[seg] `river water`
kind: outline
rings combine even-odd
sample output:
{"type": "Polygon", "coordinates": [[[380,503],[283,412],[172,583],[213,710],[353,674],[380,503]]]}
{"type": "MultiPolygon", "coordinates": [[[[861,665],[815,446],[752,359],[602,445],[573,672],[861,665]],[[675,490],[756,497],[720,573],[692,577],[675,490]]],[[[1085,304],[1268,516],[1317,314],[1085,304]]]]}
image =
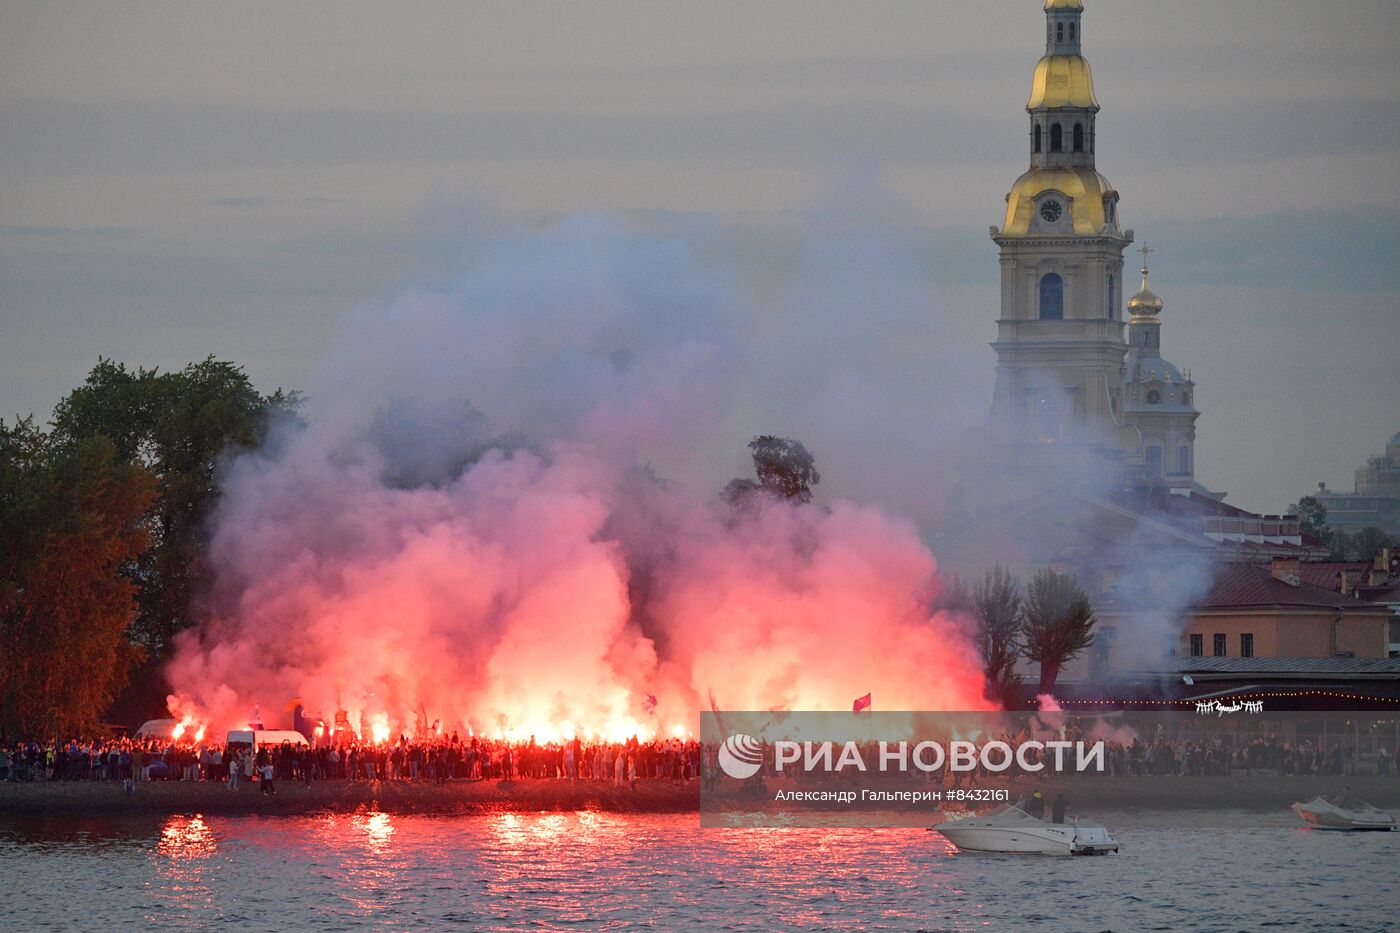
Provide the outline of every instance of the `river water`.
{"type": "Polygon", "coordinates": [[[1170,826],[1125,814],[1100,814],[1123,845],[1121,853],[1092,859],[960,854],[939,836],[923,830],[704,830],[695,816],[581,813],[446,817],[398,816],[381,813],[289,818],[178,816],[151,820],[0,819],[0,929],[201,928],[222,924],[241,931],[309,929],[625,929],[639,924],[664,929],[1122,930],[1400,930],[1400,834],[1332,834],[1295,828],[1291,815],[1267,818],[1227,813],[1174,814],[1170,826]]]}

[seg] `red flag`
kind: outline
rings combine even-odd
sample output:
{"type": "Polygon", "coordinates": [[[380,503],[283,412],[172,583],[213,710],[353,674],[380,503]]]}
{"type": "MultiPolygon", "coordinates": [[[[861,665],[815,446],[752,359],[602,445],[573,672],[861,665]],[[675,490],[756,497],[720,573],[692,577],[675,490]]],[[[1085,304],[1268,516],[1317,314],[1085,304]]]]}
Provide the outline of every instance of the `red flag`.
{"type": "Polygon", "coordinates": [[[856,699],[853,703],[852,710],[853,714],[857,714],[864,710],[869,709],[872,704],[872,694],[868,693],[862,697],[856,699]]]}

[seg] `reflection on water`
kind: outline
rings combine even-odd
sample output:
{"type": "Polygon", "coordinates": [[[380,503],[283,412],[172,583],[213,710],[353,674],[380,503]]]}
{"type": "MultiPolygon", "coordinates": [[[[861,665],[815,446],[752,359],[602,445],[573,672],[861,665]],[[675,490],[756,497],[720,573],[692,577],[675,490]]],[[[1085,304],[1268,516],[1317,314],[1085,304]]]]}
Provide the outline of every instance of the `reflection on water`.
{"type": "Polygon", "coordinates": [[[154,900],[145,918],[152,923],[162,923],[171,912],[177,918],[192,918],[214,906],[216,897],[209,860],[215,856],[218,848],[214,832],[202,816],[171,816],[163,826],[152,853],[155,877],[144,886],[154,900]]]}
{"type": "Polygon", "coordinates": [[[1122,854],[1093,860],[961,855],[938,834],[907,830],[701,830],[694,816],[642,816],[586,812],[438,818],[367,812],[350,815],[292,818],[178,816],[163,820],[11,820],[0,822],[0,861],[7,875],[0,889],[0,929],[77,928],[116,924],[189,929],[223,923],[249,929],[471,928],[657,925],[662,928],[827,928],[862,924],[873,929],[1241,929],[1276,924],[1304,928],[1384,929],[1400,899],[1400,873],[1375,870],[1400,858],[1400,834],[1353,836],[1298,832],[1286,817],[1262,826],[1246,816],[1184,815],[1175,829],[1133,823],[1127,815],[1104,816],[1124,845],[1122,854]]]}

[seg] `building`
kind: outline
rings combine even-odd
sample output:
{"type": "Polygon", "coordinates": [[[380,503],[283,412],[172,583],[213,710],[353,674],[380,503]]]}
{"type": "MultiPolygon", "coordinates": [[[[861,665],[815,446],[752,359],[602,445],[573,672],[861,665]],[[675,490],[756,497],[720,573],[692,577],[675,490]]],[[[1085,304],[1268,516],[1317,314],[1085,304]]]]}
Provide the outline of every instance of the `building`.
{"type": "Polygon", "coordinates": [[[1132,444],[1121,417],[1126,349],[1122,308],[1123,253],[1134,237],[1118,225],[1118,194],[1097,168],[1096,122],[1099,111],[1090,66],[1082,54],[1082,3],[1077,0],[1046,0],[1047,51],[1037,64],[1027,105],[1029,167],[1010,188],[1003,223],[989,232],[1001,251],[1001,306],[996,343],[997,377],[992,410],[994,424],[1002,440],[1035,444],[1071,444],[1121,453],[1132,444]]]}
{"type": "Polygon", "coordinates": [[[1209,589],[1194,601],[1185,620],[1180,653],[1190,657],[1277,658],[1389,658],[1390,628],[1393,612],[1389,607],[1306,582],[1299,561],[1283,558],[1274,560],[1269,567],[1241,563],[1220,565],[1209,589]]]}
{"type": "Polygon", "coordinates": [[[1188,371],[1184,373],[1161,356],[1161,314],[1165,302],[1148,288],[1148,246],[1143,244],[1142,286],[1126,305],[1130,314],[1127,363],[1125,369],[1123,392],[1123,420],[1137,430],[1137,447],[1128,459],[1135,485],[1165,485],[1172,488],[1191,489],[1213,496],[1194,481],[1195,423],[1200,414],[1195,407],[1195,384],[1188,371]]]}
{"type": "Polygon", "coordinates": [[[1328,490],[1325,484],[1320,484],[1316,497],[1327,511],[1326,524],[1335,530],[1352,534],[1369,527],[1379,528],[1393,539],[1400,540],[1400,432],[1390,439],[1383,454],[1369,458],[1367,465],[1356,470],[1353,493],[1347,493],[1328,490]]]}

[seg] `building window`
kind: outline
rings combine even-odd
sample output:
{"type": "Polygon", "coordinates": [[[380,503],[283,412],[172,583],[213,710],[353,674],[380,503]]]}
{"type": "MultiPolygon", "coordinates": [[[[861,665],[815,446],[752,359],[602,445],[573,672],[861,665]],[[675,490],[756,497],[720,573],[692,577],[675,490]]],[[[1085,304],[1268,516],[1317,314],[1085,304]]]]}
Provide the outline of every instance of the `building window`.
{"type": "Polygon", "coordinates": [[[1254,656],[1254,637],[1252,633],[1242,633],[1240,636],[1240,657],[1245,658],[1250,658],[1254,656]]]}
{"type": "Polygon", "coordinates": [[[1058,23],[1056,27],[1056,42],[1064,42],[1064,23],[1058,23]]]}
{"type": "Polygon", "coordinates": [[[1107,278],[1107,303],[1106,316],[1110,319],[1116,318],[1116,283],[1115,276],[1110,273],[1107,278]]]}
{"type": "Polygon", "coordinates": [[[1063,279],[1057,274],[1052,272],[1045,275],[1040,281],[1040,303],[1039,308],[1041,320],[1064,320],[1064,298],[1063,279]]]}
{"type": "Polygon", "coordinates": [[[1178,473],[1185,475],[1191,474],[1190,457],[1190,451],[1189,447],[1181,446],[1178,452],[1178,473]]]}
{"type": "Polygon", "coordinates": [[[1154,480],[1162,478],[1162,449],[1158,446],[1149,446],[1146,451],[1146,461],[1149,478],[1154,480]]]}
{"type": "Polygon", "coordinates": [[[1204,643],[1202,634],[1190,634],[1190,655],[1193,657],[1200,657],[1204,655],[1204,643]]]}
{"type": "Polygon", "coordinates": [[[1082,123],[1076,123],[1073,130],[1073,150],[1076,152],[1084,152],[1084,128],[1082,123]]]}
{"type": "Polygon", "coordinates": [[[1076,40],[1076,25],[1073,23],[1069,23],[1069,33],[1070,41],[1072,42],[1076,40]]]}
{"type": "Polygon", "coordinates": [[[1033,153],[1039,153],[1042,151],[1042,130],[1041,126],[1037,124],[1034,128],[1033,135],[1033,153]]]}
{"type": "Polygon", "coordinates": [[[1060,124],[1056,123],[1051,126],[1050,141],[1050,152],[1061,152],[1063,149],[1063,132],[1060,124]]]}
{"type": "Polygon", "coordinates": [[[1216,633],[1213,637],[1213,654],[1217,657],[1223,657],[1227,656],[1227,636],[1222,633],[1216,633]]]}

